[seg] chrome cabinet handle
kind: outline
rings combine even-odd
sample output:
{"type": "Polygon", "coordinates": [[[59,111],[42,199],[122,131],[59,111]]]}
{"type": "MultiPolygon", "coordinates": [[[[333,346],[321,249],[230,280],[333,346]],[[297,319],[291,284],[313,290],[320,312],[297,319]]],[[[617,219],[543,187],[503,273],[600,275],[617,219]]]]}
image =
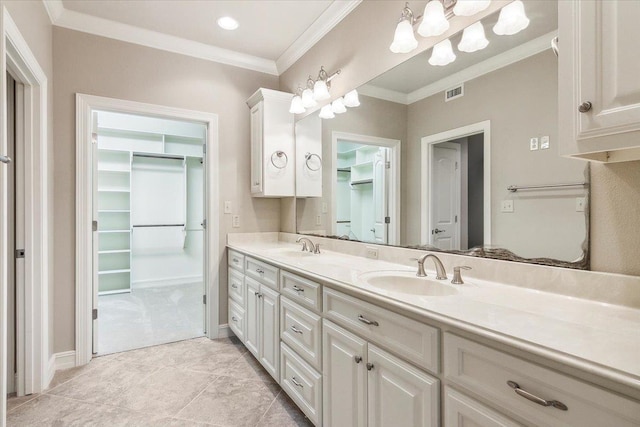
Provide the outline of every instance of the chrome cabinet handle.
{"type": "Polygon", "coordinates": [[[239,263],[239,259],[235,258],[233,258],[233,262],[235,263],[239,263]]]}
{"type": "Polygon", "coordinates": [[[256,272],[260,274],[264,274],[264,271],[258,268],[257,267],[256,272]]]}
{"type": "Polygon", "coordinates": [[[303,334],[303,331],[297,328],[294,325],[289,328],[294,332],[299,334],[303,334]]]}
{"type": "Polygon", "coordinates": [[[586,101],[579,105],[578,110],[581,113],[585,113],[591,110],[592,108],[592,103],[588,101],[586,101]]]}
{"type": "Polygon", "coordinates": [[[295,285],[292,288],[294,291],[299,293],[300,292],[304,292],[304,289],[299,287],[295,285]]]}
{"type": "Polygon", "coordinates": [[[232,284],[231,287],[235,289],[237,289],[238,288],[236,284],[232,284]]]}
{"type": "Polygon", "coordinates": [[[552,400],[546,400],[535,395],[521,388],[516,382],[512,381],[507,381],[507,383],[518,395],[527,399],[542,406],[546,407],[551,406],[560,410],[567,411],[568,407],[560,401],[552,400]]]}
{"type": "Polygon", "coordinates": [[[297,386],[303,388],[303,384],[301,384],[301,383],[297,381],[296,377],[292,377],[291,380],[292,383],[297,386]]]}
{"type": "Polygon", "coordinates": [[[356,364],[359,364],[362,360],[362,358],[363,357],[355,355],[357,356],[354,356],[354,360],[356,364]]]}
{"type": "Polygon", "coordinates": [[[437,228],[436,227],[433,231],[433,233],[437,234],[445,232],[447,230],[441,230],[437,228]]]}
{"type": "Polygon", "coordinates": [[[264,295],[258,292],[254,292],[254,295],[258,297],[259,298],[260,298],[264,295]]]}
{"type": "Polygon", "coordinates": [[[239,320],[234,316],[232,316],[232,321],[236,322],[239,320]]]}
{"type": "Polygon", "coordinates": [[[379,322],[370,320],[366,319],[363,315],[358,315],[358,320],[365,324],[375,326],[379,326],[379,322]]]}
{"type": "Polygon", "coordinates": [[[13,161],[12,160],[10,157],[2,155],[0,155],[0,162],[7,164],[9,164],[13,161]]]}
{"type": "Polygon", "coordinates": [[[367,370],[370,371],[374,368],[374,364],[372,363],[367,363],[366,366],[367,370]]]}

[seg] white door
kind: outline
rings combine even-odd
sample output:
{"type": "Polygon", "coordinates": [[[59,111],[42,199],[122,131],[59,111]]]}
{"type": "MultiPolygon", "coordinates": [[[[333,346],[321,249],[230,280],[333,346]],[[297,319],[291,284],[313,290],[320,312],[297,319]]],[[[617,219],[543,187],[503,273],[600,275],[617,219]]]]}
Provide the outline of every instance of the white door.
{"type": "Polygon", "coordinates": [[[323,421],[325,427],[340,427],[344,426],[363,427],[367,424],[366,404],[367,380],[366,368],[367,358],[367,343],[360,338],[339,327],[328,320],[324,320],[322,345],[323,351],[323,421]]]}
{"type": "Polygon", "coordinates": [[[92,289],[93,313],[95,313],[92,318],[92,353],[96,355],[99,351],[98,345],[99,323],[97,318],[99,283],[99,251],[98,214],[98,140],[97,132],[98,128],[98,112],[92,112],[92,133],[91,137],[92,153],[92,165],[93,171],[92,175],[93,197],[94,202],[92,207],[93,227],[92,231],[93,251],[93,282],[92,289]]]}
{"type": "Polygon", "coordinates": [[[245,321],[246,327],[246,338],[245,345],[250,352],[257,358],[259,357],[259,306],[260,284],[252,279],[246,277],[245,279],[246,297],[245,295],[246,305],[245,321]]]}
{"type": "Polygon", "coordinates": [[[389,214],[388,212],[387,169],[388,148],[380,148],[374,156],[373,167],[373,198],[374,220],[373,232],[374,234],[374,242],[384,244],[388,243],[388,223],[385,222],[389,214]]]}
{"type": "Polygon", "coordinates": [[[16,381],[16,311],[17,307],[16,302],[16,269],[19,259],[14,256],[16,248],[16,219],[20,222],[22,218],[16,218],[16,166],[17,160],[15,150],[15,97],[15,80],[7,73],[7,150],[5,154],[13,161],[0,166],[7,171],[7,205],[8,209],[7,222],[8,233],[6,234],[8,254],[7,265],[7,378],[7,394],[17,392],[16,381]]]}
{"type": "Polygon", "coordinates": [[[393,356],[369,344],[368,349],[368,412],[369,426],[374,427],[435,427],[439,426],[439,396],[440,389],[438,379],[434,378],[393,356]]]}
{"type": "Polygon", "coordinates": [[[264,285],[260,285],[259,304],[260,322],[259,330],[260,352],[259,360],[266,370],[277,380],[279,380],[279,374],[280,360],[279,353],[280,349],[279,326],[279,294],[264,285]]]}
{"type": "Polygon", "coordinates": [[[460,206],[460,158],[461,150],[459,144],[449,143],[441,143],[433,146],[433,155],[431,161],[431,179],[429,203],[430,209],[430,244],[444,250],[460,249],[460,232],[459,228],[460,206]]]}
{"type": "Polygon", "coordinates": [[[251,118],[250,122],[251,130],[251,193],[261,193],[263,189],[262,177],[263,173],[263,145],[263,102],[260,102],[251,109],[251,118]]]}

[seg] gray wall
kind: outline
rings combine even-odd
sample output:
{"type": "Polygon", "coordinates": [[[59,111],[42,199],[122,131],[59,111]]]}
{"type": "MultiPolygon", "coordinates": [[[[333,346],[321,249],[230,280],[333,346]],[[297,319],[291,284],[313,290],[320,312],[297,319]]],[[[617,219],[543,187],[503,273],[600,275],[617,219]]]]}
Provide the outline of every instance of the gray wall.
{"type": "MultiPolygon", "coordinates": [[[[55,211],[54,234],[56,249],[54,257],[55,269],[55,352],[74,350],[75,246],[75,93],[82,93],[215,113],[219,118],[220,199],[233,201],[234,213],[241,214],[241,228],[231,229],[231,215],[221,215],[219,248],[223,253],[227,232],[278,231],[280,227],[280,200],[252,198],[249,193],[249,160],[250,154],[249,113],[245,100],[259,87],[278,89],[277,77],[74,31],[55,27],[53,37],[54,62],[55,128],[55,211]]],[[[220,261],[220,323],[227,323],[226,255],[220,261]]]]}

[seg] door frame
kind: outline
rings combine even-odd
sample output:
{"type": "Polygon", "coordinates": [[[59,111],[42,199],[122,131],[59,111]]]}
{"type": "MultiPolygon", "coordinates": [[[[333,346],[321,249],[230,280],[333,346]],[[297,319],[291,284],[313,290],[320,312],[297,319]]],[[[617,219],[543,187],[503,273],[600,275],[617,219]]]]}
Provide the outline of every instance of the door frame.
{"type": "Polygon", "coordinates": [[[89,363],[92,357],[93,332],[92,328],[93,290],[93,184],[92,111],[99,110],[142,115],[176,120],[183,120],[202,123],[207,126],[207,137],[205,185],[208,197],[205,203],[205,216],[207,224],[205,234],[204,280],[207,299],[205,321],[206,334],[211,340],[219,337],[219,267],[221,263],[221,257],[219,233],[219,203],[218,116],[215,114],[165,106],[77,93],[76,98],[76,279],[75,365],[79,366],[89,363]]]}
{"type": "MultiPolygon", "coordinates": [[[[53,375],[55,358],[49,355],[49,273],[49,240],[48,163],[48,79],[6,8],[2,7],[0,23],[2,36],[0,47],[0,72],[3,76],[1,85],[0,114],[0,152],[6,152],[8,139],[6,115],[7,89],[5,76],[8,71],[24,89],[20,94],[21,99],[20,112],[16,132],[21,134],[21,168],[23,172],[16,180],[21,180],[24,190],[24,242],[26,253],[24,260],[24,286],[18,293],[16,305],[16,341],[17,395],[38,393],[47,387],[53,375]]],[[[7,261],[14,258],[16,254],[9,254],[6,240],[0,238],[0,426],[5,422],[6,405],[7,357],[7,261]]],[[[6,236],[8,232],[7,215],[7,200],[0,196],[0,234],[6,236]]],[[[0,168],[0,193],[7,194],[7,168],[0,168]]]]}
{"type": "MultiPolygon", "coordinates": [[[[455,208],[457,216],[461,219],[461,205],[460,201],[461,195],[461,177],[462,152],[460,144],[457,144],[449,142],[443,142],[439,143],[430,144],[430,150],[431,154],[430,159],[430,167],[433,171],[433,163],[436,159],[434,152],[437,146],[455,150],[456,154],[456,161],[459,166],[456,170],[455,175],[456,182],[455,185],[455,191],[458,197],[455,200],[455,208]]],[[[460,221],[456,221],[455,226],[454,244],[458,249],[460,245],[460,237],[461,232],[460,221]]],[[[433,206],[433,200],[434,194],[429,191],[429,206],[433,206]]],[[[436,246],[433,242],[433,234],[429,233],[429,245],[436,246]]],[[[435,223],[434,219],[430,217],[429,221],[430,227],[435,223]]],[[[428,214],[434,215],[436,210],[430,209],[428,214]]],[[[431,180],[429,184],[433,184],[433,180],[431,180]]]]}
{"type": "Polygon", "coordinates": [[[352,133],[333,131],[332,136],[331,159],[331,192],[332,196],[330,213],[331,233],[336,235],[336,211],[337,169],[337,146],[338,140],[343,140],[351,142],[389,148],[389,160],[392,172],[389,175],[389,189],[390,194],[388,211],[391,215],[392,221],[388,230],[388,245],[400,245],[400,232],[401,226],[400,207],[401,193],[400,189],[401,177],[401,140],[391,139],[352,133]]]}
{"type": "Polygon", "coordinates": [[[421,216],[420,220],[421,228],[421,244],[429,244],[431,225],[430,187],[433,171],[430,166],[433,155],[433,146],[436,144],[474,135],[483,132],[483,173],[484,177],[483,188],[483,242],[485,246],[491,244],[491,231],[492,227],[491,208],[491,135],[490,131],[491,125],[490,119],[446,131],[421,138],[421,216]]]}

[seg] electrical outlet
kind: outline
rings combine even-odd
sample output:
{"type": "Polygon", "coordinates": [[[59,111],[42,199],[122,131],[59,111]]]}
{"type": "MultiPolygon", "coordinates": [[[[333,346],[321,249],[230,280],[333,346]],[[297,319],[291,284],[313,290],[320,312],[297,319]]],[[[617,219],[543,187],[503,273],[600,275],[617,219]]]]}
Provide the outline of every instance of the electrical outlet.
{"type": "Polygon", "coordinates": [[[577,197],[576,200],[576,212],[583,212],[585,211],[586,199],[585,197],[577,197]]]}
{"type": "Polygon", "coordinates": [[[536,137],[532,138],[530,138],[530,150],[533,151],[537,150],[539,149],[539,145],[538,138],[536,137]]]}
{"type": "Polygon", "coordinates": [[[322,202],[322,213],[327,213],[328,209],[327,202],[322,202]]]}
{"type": "Polygon", "coordinates": [[[316,217],[316,226],[318,226],[322,225],[321,215],[319,213],[316,217]]]}
{"type": "Polygon", "coordinates": [[[550,147],[550,137],[548,136],[542,136],[540,140],[540,149],[542,150],[551,148],[550,147]]]}
{"type": "Polygon", "coordinates": [[[232,202],[230,201],[225,201],[224,204],[224,212],[225,214],[229,214],[232,213],[232,202]]]}
{"type": "Polygon", "coordinates": [[[506,213],[510,213],[514,212],[514,201],[512,200],[503,200],[501,204],[501,212],[506,213]]]}
{"type": "Polygon", "coordinates": [[[232,227],[235,228],[239,228],[240,226],[240,216],[238,215],[233,215],[232,218],[232,227]]]}
{"type": "Polygon", "coordinates": [[[366,257],[372,259],[378,259],[378,249],[374,247],[367,246],[365,249],[366,249],[366,257]]]}

